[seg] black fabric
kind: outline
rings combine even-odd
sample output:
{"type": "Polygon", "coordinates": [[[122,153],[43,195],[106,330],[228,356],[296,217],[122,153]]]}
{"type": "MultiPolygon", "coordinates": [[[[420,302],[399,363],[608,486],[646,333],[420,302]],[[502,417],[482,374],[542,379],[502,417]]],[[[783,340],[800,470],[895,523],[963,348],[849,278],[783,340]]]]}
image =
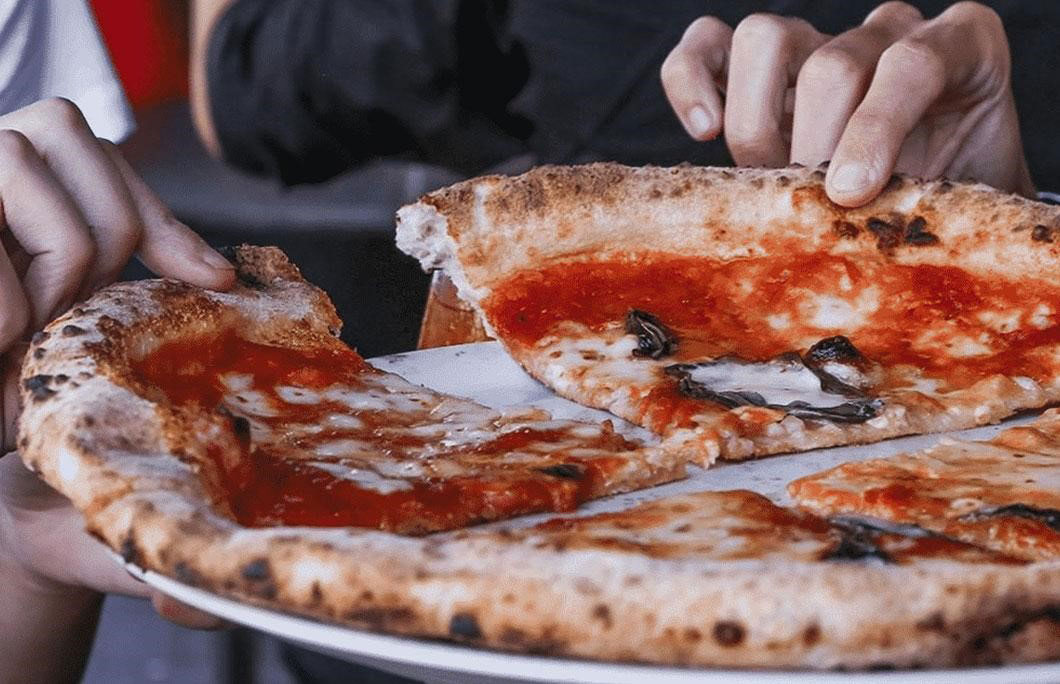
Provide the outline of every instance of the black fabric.
{"type": "MultiPolygon", "coordinates": [[[[823,31],[835,33],[856,25],[878,3],[855,0],[746,2],[737,0],[305,0],[238,0],[221,18],[210,44],[208,73],[213,115],[226,159],[248,171],[277,177],[287,184],[319,181],[379,155],[402,155],[472,174],[527,151],[542,163],[610,159],[631,163],[731,163],[721,140],[699,145],[686,137],[664,99],[657,73],[663,59],[693,18],[709,12],[734,25],[753,10],[805,17],[823,31]]],[[[1055,49],[1060,3],[1001,1],[989,2],[1003,18],[1012,43],[1014,87],[1031,171],[1040,187],[1060,188],[1060,139],[1054,133],[1060,53],[1055,49]]],[[[913,2],[929,17],[945,9],[946,1],[913,2]]]]}

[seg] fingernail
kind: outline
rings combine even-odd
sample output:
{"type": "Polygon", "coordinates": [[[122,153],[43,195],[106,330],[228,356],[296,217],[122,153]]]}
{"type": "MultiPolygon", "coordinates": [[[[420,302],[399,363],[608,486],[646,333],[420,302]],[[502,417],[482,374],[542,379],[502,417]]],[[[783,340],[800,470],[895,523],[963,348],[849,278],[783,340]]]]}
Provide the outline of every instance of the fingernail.
{"type": "Polygon", "coordinates": [[[871,180],[868,170],[864,165],[856,163],[846,163],[837,167],[833,166],[830,170],[832,171],[830,182],[834,190],[845,193],[856,192],[863,189],[869,185],[871,180]]]}
{"type": "Polygon", "coordinates": [[[694,106],[689,110],[688,117],[690,131],[695,138],[706,136],[713,126],[713,120],[709,113],[701,106],[694,106]]]}
{"type": "Polygon", "coordinates": [[[233,270],[234,266],[226,259],[211,248],[206,248],[200,252],[200,257],[202,261],[212,268],[222,270],[233,270]]]}

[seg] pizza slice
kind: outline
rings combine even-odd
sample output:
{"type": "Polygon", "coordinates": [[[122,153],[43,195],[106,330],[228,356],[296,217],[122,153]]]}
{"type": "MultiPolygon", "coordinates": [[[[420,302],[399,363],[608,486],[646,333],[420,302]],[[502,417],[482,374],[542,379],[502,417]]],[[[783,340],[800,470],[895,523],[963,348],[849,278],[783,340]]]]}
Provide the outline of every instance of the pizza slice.
{"type": "Polygon", "coordinates": [[[992,440],[980,442],[945,440],[927,450],[881,459],[849,463],[796,480],[789,485],[789,491],[800,506],[823,515],[851,514],[865,515],[905,524],[914,524],[970,543],[1031,560],[1060,559],[1060,411],[1052,409],[1030,425],[1006,429],[992,440]]]}
{"type": "Polygon", "coordinates": [[[1060,209],[974,185],[896,177],[877,201],[853,210],[828,202],[821,169],[630,168],[608,163],[579,167],[543,167],[518,177],[484,177],[432,193],[398,212],[398,245],[428,269],[444,268],[464,299],[476,308],[491,331],[530,374],[567,398],[606,410],[686,445],[698,463],[877,440],[904,434],[952,430],[996,421],[1020,409],[1060,400],[1060,245],[1049,236],[1060,221],[1060,209]]]}
{"type": "MultiPolygon", "coordinates": [[[[326,296],[303,280],[277,249],[245,248],[235,253],[243,283],[230,293],[210,293],[164,280],[115,286],[56,322],[36,338],[24,374],[25,401],[33,407],[23,422],[21,450],[58,478],[81,472],[79,462],[104,460],[134,490],[153,481],[150,471],[187,466],[196,472],[205,497],[242,526],[360,526],[406,533],[424,533],[534,512],[571,510],[584,500],[682,477],[683,460],[669,450],[618,434],[609,422],[593,424],[554,419],[539,409],[496,411],[470,401],[434,392],[372,367],[334,336],[339,324],[326,296]],[[129,453],[168,454],[152,462],[126,458],[129,453]],[[61,449],[58,459],[47,458],[43,450],[61,449]]],[[[90,486],[75,496],[107,498],[90,486]]]]}

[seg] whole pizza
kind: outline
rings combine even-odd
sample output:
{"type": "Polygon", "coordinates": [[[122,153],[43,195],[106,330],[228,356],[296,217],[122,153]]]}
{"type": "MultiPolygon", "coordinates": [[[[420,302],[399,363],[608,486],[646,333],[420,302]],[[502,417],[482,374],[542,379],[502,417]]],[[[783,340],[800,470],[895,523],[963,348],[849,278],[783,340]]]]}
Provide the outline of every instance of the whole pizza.
{"type": "Polygon", "coordinates": [[[820,169],[631,168],[606,164],[538,169],[517,178],[486,177],[436,192],[399,211],[398,244],[428,268],[443,268],[515,361],[558,394],[616,416],[597,422],[560,420],[537,408],[495,409],[419,386],[375,367],[338,340],[339,321],[329,301],[275,248],[240,247],[232,252],[241,283],[221,294],[165,280],[114,285],[63,316],[35,337],[23,368],[20,449],[23,461],[83,511],[88,529],[128,561],[220,595],[357,628],[455,640],[489,648],[619,661],[709,666],[844,668],[949,666],[1060,659],[1060,414],[1051,411],[982,443],[945,439],[924,452],[846,464],[790,483],[791,504],[741,489],[654,499],[628,510],[586,516],[575,513],[588,500],[669,482],[715,462],[980,425],[1060,400],[1060,211],[976,185],[897,178],[873,205],[850,211],[827,201],[820,169]],[[563,514],[530,526],[518,518],[531,513],[563,514]]]}

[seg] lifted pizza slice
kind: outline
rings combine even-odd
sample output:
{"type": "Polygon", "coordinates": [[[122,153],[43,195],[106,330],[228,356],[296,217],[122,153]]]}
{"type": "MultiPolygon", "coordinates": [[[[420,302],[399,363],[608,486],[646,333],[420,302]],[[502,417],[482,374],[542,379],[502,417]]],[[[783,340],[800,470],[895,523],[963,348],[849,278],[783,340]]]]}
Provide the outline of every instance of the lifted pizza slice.
{"type": "Polygon", "coordinates": [[[826,200],[821,169],[632,168],[599,163],[581,167],[543,167],[518,177],[482,177],[430,194],[399,212],[398,245],[428,269],[443,267],[492,332],[529,373],[565,397],[606,410],[687,445],[699,463],[877,440],[904,434],[953,430],[996,421],[1023,408],[1060,400],[1060,244],[1040,238],[1060,223],[1060,209],[976,185],[896,178],[875,202],[857,209],[842,208],[826,200]]]}

